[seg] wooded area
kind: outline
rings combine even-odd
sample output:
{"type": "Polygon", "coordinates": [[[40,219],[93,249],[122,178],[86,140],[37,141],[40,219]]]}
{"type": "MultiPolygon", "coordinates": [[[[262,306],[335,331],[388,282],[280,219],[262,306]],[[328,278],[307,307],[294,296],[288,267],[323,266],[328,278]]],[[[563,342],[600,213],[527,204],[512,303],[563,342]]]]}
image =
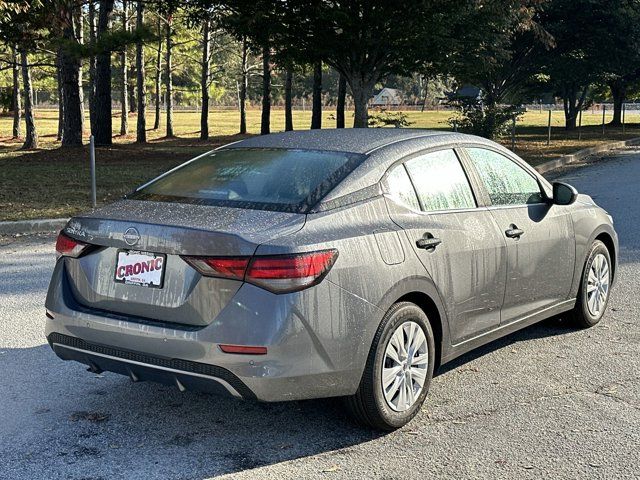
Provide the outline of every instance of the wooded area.
{"type": "Polygon", "coordinates": [[[2,108],[13,115],[11,136],[24,138],[23,149],[38,148],[38,132],[34,114],[34,82],[50,90],[50,101],[58,103],[58,137],[63,147],[83,145],[83,131],[90,130],[99,146],[112,144],[113,109],[119,109],[120,135],[126,135],[134,127],[129,120],[135,117],[136,142],[147,142],[146,108],[153,104],[155,130],[164,127],[167,139],[174,136],[174,107],[187,104],[200,106],[200,139],[207,140],[210,131],[212,103],[238,104],[238,133],[245,133],[247,103],[261,104],[261,134],[271,132],[271,108],[274,103],[285,107],[285,130],[295,129],[292,112],[295,103],[311,98],[311,128],[322,128],[322,109],[328,105],[336,109],[335,127],[345,127],[347,103],[353,106],[353,127],[366,127],[371,123],[368,104],[375,90],[389,83],[402,86],[413,103],[437,102],[464,84],[480,88],[479,98],[446,97],[449,104],[461,110],[461,128],[490,137],[500,135],[524,102],[561,99],[563,105],[566,129],[575,129],[579,112],[595,101],[613,101],[612,125],[620,125],[624,101],[634,96],[640,85],[640,3],[630,0],[413,0],[398,3],[381,0],[278,0],[167,0],[44,0],[9,2],[0,0],[0,80],[2,108]],[[89,125],[84,126],[85,93],[89,112],[89,125]]]}

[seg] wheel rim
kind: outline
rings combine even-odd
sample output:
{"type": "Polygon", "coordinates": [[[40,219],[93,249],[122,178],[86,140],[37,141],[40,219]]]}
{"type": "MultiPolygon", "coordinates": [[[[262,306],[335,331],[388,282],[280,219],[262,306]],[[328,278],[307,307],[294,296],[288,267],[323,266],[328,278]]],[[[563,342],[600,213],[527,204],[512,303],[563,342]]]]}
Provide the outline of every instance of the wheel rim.
{"type": "Polygon", "coordinates": [[[608,261],[602,253],[596,255],[591,264],[588,275],[587,282],[587,306],[591,315],[597,317],[602,314],[609,294],[610,276],[608,261]]]}
{"type": "Polygon", "coordinates": [[[423,330],[418,324],[411,320],[402,324],[395,330],[386,347],[382,371],[382,388],[385,399],[390,408],[399,412],[406,411],[414,405],[422,392],[426,381],[429,362],[429,354],[427,340],[423,330]]]}

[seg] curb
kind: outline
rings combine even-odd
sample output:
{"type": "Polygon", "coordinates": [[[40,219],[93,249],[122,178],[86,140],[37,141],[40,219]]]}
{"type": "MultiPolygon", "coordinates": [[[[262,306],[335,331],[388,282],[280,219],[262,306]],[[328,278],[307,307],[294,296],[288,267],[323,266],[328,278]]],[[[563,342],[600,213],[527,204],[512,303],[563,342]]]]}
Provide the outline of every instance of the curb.
{"type": "Polygon", "coordinates": [[[599,153],[628,146],[639,145],[640,143],[640,137],[629,139],[630,140],[611,142],[580,150],[572,154],[565,155],[546,162],[534,167],[540,174],[546,173],[563,167],[568,165],[577,163],[586,157],[599,153]]]}
{"type": "Polygon", "coordinates": [[[41,233],[59,231],[65,226],[69,219],[67,218],[59,218],[57,219],[39,219],[20,221],[4,221],[0,222],[0,235],[24,234],[35,233],[41,233]]]}

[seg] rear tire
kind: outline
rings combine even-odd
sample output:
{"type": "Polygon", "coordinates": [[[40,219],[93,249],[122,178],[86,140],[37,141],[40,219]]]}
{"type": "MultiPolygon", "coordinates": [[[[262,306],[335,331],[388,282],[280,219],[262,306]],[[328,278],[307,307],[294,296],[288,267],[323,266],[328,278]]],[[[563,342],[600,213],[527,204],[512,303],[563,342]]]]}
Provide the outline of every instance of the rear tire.
{"type": "Polygon", "coordinates": [[[591,247],[582,274],[581,282],[575,306],[571,313],[572,320],[579,328],[589,328],[599,323],[604,314],[609,300],[612,275],[610,253],[603,242],[596,240],[591,247]]]}
{"type": "Polygon", "coordinates": [[[394,430],[405,425],[416,416],[425,400],[433,374],[435,359],[435,346],[433,333],[428,318],[422,309],[410,302],[401,302],[393,305],[385,315],[375,335],[358,391],[352,396],[346,398],[346,405],[353,418],[362,425],[386,431],[394,430]]]}

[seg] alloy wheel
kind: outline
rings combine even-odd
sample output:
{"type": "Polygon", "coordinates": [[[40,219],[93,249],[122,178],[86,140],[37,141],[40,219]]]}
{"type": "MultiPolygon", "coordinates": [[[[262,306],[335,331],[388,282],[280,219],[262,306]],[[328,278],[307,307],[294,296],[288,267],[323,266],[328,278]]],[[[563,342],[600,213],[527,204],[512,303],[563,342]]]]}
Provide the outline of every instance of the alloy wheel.
{"type": "Polygon", "coordinates": [[[418,324],[412,321],[407,321],[397,327],[387,345],[382,370],[382,387],[385,399],[389,407],[398,412],[406,411],[414,405],[422,392],[428,372],[429,360],[428,343],[423,330],[418,324]]]}
{"type": "Polygon", "coordinates": [[[607,259],[601,252],[594,257],[589,270],[587,281],[587,306],[590,314],[598,318],[602,313],[605,306],[609,292],[610,280],[610,271],[607,259]]]}

